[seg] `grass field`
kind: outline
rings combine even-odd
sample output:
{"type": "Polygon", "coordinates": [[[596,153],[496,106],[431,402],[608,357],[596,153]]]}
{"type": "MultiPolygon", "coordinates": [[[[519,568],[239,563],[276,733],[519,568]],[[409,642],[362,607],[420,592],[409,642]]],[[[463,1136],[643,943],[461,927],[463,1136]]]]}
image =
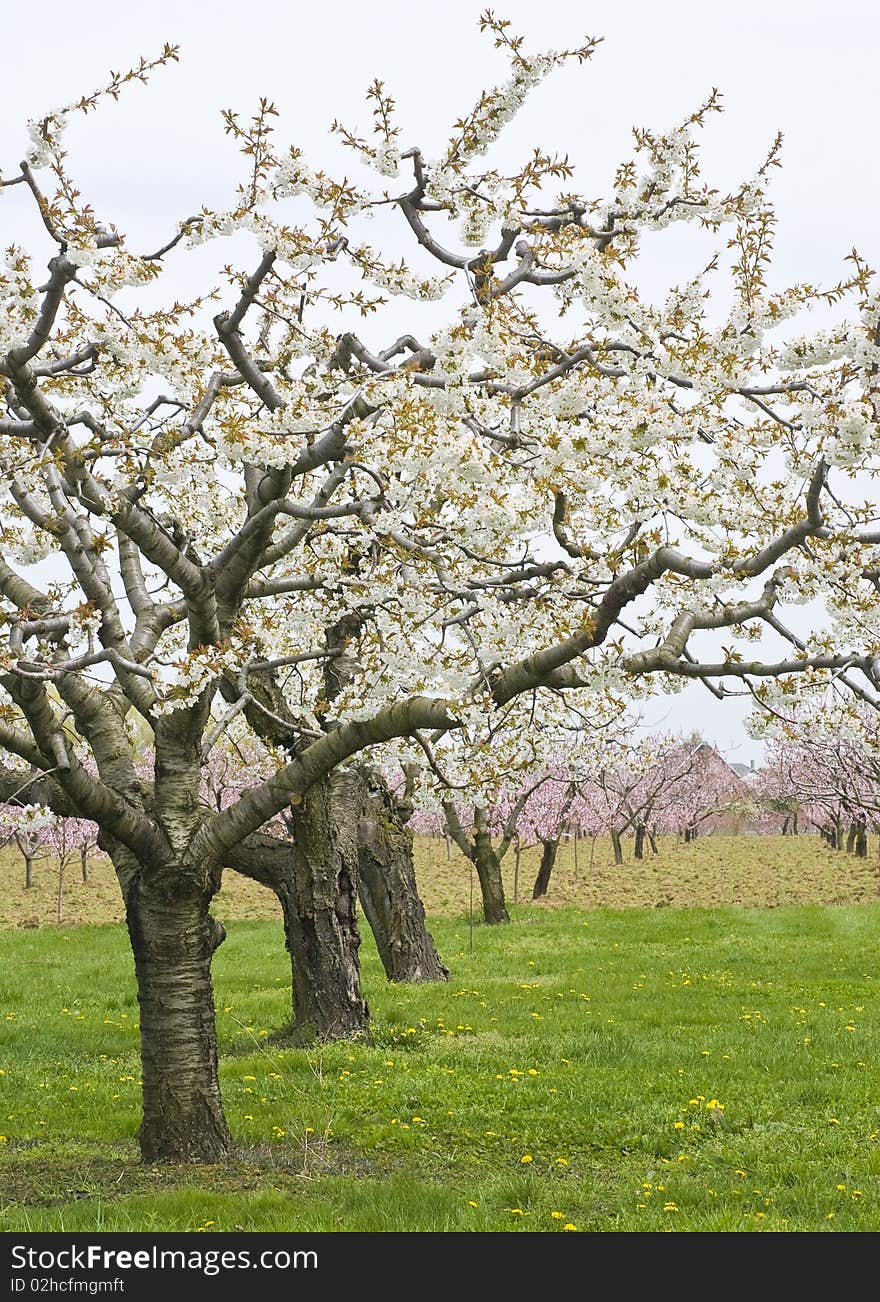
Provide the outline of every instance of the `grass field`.
{"type": "Polygon", "coordinates": [[[366,928],[361,959],[373,1025],[362,1042],[289,1049],[275,1038],[289,1015],[289,971],[279,926],[271,919],[234,919],[215,963],[223,1091],[238,1154],[222,1167],[142,1167],[135,1141],[139,1110],[136,1000],[127,940],[120,926],[25,927],[0,934],[0,1230],[581,1232],[872,1232],[880,1230],[880,1101],[875,1068],[880,1035],[877,959],[880,923],[875,866],[819,850],[810,837],[774,847],[766,837],[724,846],[707,838],[683,855],[609,871],[594,860],[590,879],[569,882],[565,864],[549,904],[514,906],[510,927],[469,926],[469,876],[435,842],[430,926],[452,974],[448,984],[428,987],[388,985],[366,928]],[[621,907],[625,893],[592,909],[565,903],[570,889],[594,890],[608,877],[647,892],[655,869],[655,900],[673,907],[621,907]],[[735,876],[760,899],[780,907],[674,907],[689,890],[723,899],[735,876]],[[789,904],[796,874],[779,866],[796,849],[808,895],[856,902],[789,904]]]}

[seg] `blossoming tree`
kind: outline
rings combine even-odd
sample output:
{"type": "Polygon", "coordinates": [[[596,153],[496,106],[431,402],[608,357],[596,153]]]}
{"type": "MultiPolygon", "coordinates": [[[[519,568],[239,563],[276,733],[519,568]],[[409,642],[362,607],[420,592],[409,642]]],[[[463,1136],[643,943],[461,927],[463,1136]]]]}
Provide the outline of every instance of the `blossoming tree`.
{"type": "Polygon", "coordinates": [[[24,883],[26,890],[34,886],[33,868],[35,862],[41,859],[51,861],[56,878],[56,918],[60,925],[64,916],[64,885],[65,871],[74,859],[78,859],[82,881],[87,882],[89,878],[89,859],[96,851],[97,828],[90,821],[71,818],[59,818],[49,809],[36,804],[6,804],[0,807],[0,848],[14,844],[21,854],[24,862],[24,883]]]}
{"type": "Polygon", "coordinates": [[[337,139],[352,151],[354,178],[337,179],[279,141],[273,104],[263,100],[251,120],[227,111],[224,127],[243,155],[243,176],[224,209],[203,208],[141,251],[79,192],[64,145],[64,128],[154,69],[146,60],[102,89],[33,121],[25,159],[0,175],[2,203],[32,203],[34,246],[7,249],[0,273],[2,704],[5,791],[96,822],[125,897],[140,1002],[144,1113],[139,1142],[145,1159],[217,1160],[230,1148],[218,1082],[210,959],[224,932],[208,911],[224,870],[265,856],[262,827],[288,809],[303,853],[296,881],[303,933],[342,977],[350,970],[355,886],[332,845],[349,801],[345,764],[372,746],[392,747],[399,762],[430,759],[456,782],[490,769],[515,775],[533,761],[532,723],[696,678],[723,694],[728,682],[847,667],[874,682],[880,646],[864,643],[865,613],[875,609],[869,505],[859,499],[859,474],[874,465],[880,306],[858,254],[839,286],[771,289],[767,267],[775,226],[768,190],[778,146],[747,181],[725,194],[703,181],[698,138],[718,104],[717,93],[671,131],[636,130],[633,150],[599,198],[578,192],[567,156],[539,149],[511,172],[483,159],[535,85],[561,63],[588,60],[596,44],[536,55],[488,12],[480,21],[510,64],[506,82],[482,95],[434,158],[404,138],[390,95],[375,81],[370,135],[335,124],[337,139]],[[218,738],[238,717],[270,737],[275,770],[219,811],[201,800],[201,772],[218,738]],[[716,240],[719,254],[656,302],[639,288],[638,265],[674,223],[716,240]],[[183,300],[174,272],[189,249],[232,234],[255,245],[251,261],[210,274],[199,297],[183,300]],[[831,616],[797,645],[783,618],[787,602],[827,596],[831,616]],[[792,338],[791,317],[816,303],[835,317],[828,329],[792,338]],[[135,718],[151,732],[155,762],[148,781],[138,775],[135,718]]]}
{"type": "Polygon", "coordinates": [[[771,728],[761,729],[768,738],[764,800],[772,808],[815,828],[830,849],[843,849],[865,858],[868,852],[868,830],[880,824],[880,714],[874,704],[856,696],[838,683],[818,696],[804,691],[773,709],[771,728]]]}

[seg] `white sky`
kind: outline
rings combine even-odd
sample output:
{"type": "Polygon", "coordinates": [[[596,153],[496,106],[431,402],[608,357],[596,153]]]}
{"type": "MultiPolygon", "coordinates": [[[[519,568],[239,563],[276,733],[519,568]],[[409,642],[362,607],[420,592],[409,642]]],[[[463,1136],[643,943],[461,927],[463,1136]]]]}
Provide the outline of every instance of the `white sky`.
{"type": "MultiPolygon", "coordinates": [[[[507,61],[477,29],[483,3],[449,0],[441,6],[390,0],[374,6],[351,0],[304,4],[294,0],[151,0],[147,5],[76,5],[67,0],[0,0],[4,49],[0,82],[0,170],[14,174],[26,148],[25,122],[97,88],[115,70],[156,54],[165,41],[181,45],[181,60],[67,132],[72,172],[99,215],[128,234],[133,248],[155,248],[173,234],[178,221],[206,204],[224,206],[240,173],[233,145],[223,133],[219,110],[229,107],[249,115],[261,94],[274,101],[281,114],[278,138],[301,146],[312,163],[339,173],[340,148],[326,134],[333,117],[364,133],[370,122],[362,91],[378,76],[399,105],[403,148],[417,143],[431,156],[483,87],[506,79],[507,61]]],[[[567,0],[499,0],[495,10],[536,49],[577,45],[588,35],[605,38],[590,63],[563,69],[538,88],[515,125],[516,157],[536,144],[568,155],[577,167],[573,187],[587,194],[606,195],[614,166],[631,155],[631,126],[669,127],[693,110],[714,86],[723,91],[725,114],[713,116],[704,135],[705,178],[725,189],[753,171],[779,129],[786,137],[773,189],[779,220],[774,280],[832,283],[844,272],[843,258],[854,245],[874,266],[880,266],[880,170],[877,166],[880,6],[867,0],[623,0],[591,6],[567,0]]],[[[647,724],[667,728],[699,728],[734,759],[757,757],[761,749],[743,735],[735,702],[720,705],[699,685],[648,708],[647,724]]],[[[2,194],[0,240],[4,245],[25,235],[23,187],[2,194]]]]}

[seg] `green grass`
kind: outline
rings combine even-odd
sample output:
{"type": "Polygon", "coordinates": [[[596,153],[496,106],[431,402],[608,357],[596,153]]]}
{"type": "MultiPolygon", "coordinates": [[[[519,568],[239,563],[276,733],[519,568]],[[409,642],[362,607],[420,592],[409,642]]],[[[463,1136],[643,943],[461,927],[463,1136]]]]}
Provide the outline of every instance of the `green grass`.
{"type": "Polygon", "coordinates": [[[829,907],[589,910],[519,906],[508,928],[475,927],[472,952],[466,918],[432,918],[430,927],[453,974],[447,985],[389,986],[367,935],[362,948],[364,986],[371,1005],[372,1033],[362,1042],[292,1050],[275,1039],[289,1015],[289,974],[279,926],[267,921],[234,922],[214,964],[224,1092],[238,1153],[224,1167],[144,1167],[134,1141],[139,1117],[137,1006],[125,933],[115,926],[0,932],[0,1209],[0,1231],[91,1230],[562,1232],[567,1224],[588,1232],[860,1232],[880,1230],[880,1094],[875,1085],[880,1026],[877,974],[880,904],[829,907]]]}

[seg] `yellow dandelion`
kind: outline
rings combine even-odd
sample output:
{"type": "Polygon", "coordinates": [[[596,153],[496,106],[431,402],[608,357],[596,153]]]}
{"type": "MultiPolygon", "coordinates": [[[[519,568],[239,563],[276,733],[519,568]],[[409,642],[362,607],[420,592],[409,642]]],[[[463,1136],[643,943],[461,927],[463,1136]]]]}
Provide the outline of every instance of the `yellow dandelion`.
{"type": "Polygon", "coordinates": [[[520,1161],[523,1164],[530,1164],[533,1160],[533,1156],[527,1153],[521,1156],[520,1161]]]}
{"type": "Polygon", "coordinates": [[[556,1210],[552,1210],[550,1213],[551,1217],[555,1219],[564,1219],[564,1214],[560,1211],[556,1210]]]}
{"type": "Polygon", "coordinates": [[[577,1229],[576,1225],[570,1222],[568,1222],[562,1227],[563,1231],[576,1231],[577,1229]]]}

